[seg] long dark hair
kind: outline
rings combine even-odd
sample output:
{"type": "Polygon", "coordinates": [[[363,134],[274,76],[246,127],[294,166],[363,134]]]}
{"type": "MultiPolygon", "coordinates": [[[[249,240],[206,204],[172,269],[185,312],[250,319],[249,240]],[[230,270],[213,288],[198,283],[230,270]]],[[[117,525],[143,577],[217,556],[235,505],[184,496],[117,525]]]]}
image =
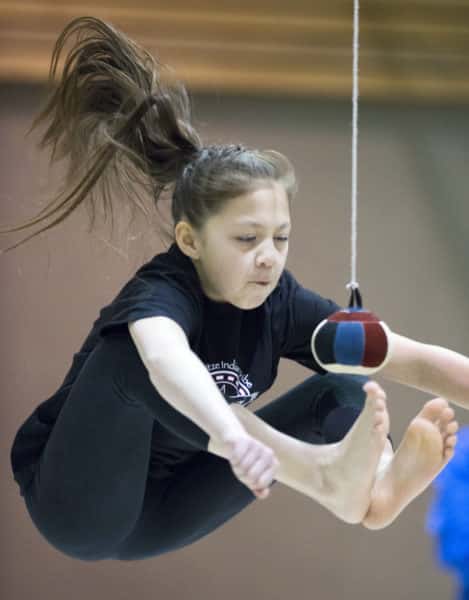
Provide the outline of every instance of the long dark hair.
{"type": "MultiPolygon", "coordinates": [[[[33,218],[20,225],[0,230],[2,234],[26,229],[53,217],[52,222],[2,252],[9,251],[64,220],[75,208],[88,198],[94,224],[96,198],[102,197],[105,219],[108,210],[112,211],[113,188],[123,191],[133,208],[137,207],[149,216],[145,204],[145,195],[149,196],[155,208],[164,192],[171,194],[171,214],[174,225],[184,217],[194,228],[200,229],[207,218],[220,210],[228,199],[244,194],[267,182],[276,181],[282,184],[290,202],[298,190],[293,166],[285,156],[273,150],[257,150],[234,144],[205,146],[191,123],[191,101],[185,85],[171,78],[170,70],[111,24],[94,17],[85,16],[74,19],[65,28],[55,43],[49,73],[50,96],[27,133],[43,122],[49,124],[38,145],[40,149],[52,146],[50,162],[68,157],[64,189],[33,218]],[[74,33],[77,39],[66,56],[62,74],[58,84],[54,82],[59,57],[66,42],[74,33]],[[168,84],[161,80],[162,72],[168,73],[168,84]]],[[[170,241],[175,241],[171,231],[166,231],[170,241]]]]}

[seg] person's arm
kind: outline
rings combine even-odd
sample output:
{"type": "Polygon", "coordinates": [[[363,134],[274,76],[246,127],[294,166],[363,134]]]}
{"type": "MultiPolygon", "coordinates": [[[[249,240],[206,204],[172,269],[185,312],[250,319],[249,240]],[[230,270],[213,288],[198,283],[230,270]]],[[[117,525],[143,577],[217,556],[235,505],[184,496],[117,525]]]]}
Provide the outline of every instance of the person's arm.
{"type": "Polygon", "coordinates": [[[444,398],[448,401],[469,410],[469,358],[443,347],[426,344],[392,333],[390,342],[391,356],[385,367],[378,372],[389,380],[395,381],[444,398]]]}
{"type": "Polygon", "coordinates": [[[228,437],[246,432],[232,411],[203,363],[191,349],[184,331],[176,322],[166,317],[157,316],[139,320],[129,324],[129,330],[142,360],[146,367],[151,381],[157,390],[166,401],[191,420],[210,436],[220,442],[228,437]]]}

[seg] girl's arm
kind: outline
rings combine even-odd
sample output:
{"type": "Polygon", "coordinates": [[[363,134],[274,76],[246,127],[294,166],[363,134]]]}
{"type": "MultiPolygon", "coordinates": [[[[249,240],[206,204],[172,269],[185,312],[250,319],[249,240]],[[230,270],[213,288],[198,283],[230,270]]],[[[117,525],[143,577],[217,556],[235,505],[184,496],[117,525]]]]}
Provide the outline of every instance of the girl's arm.
{"type": "Polygon", "coordinates": [[[173,407],[205,431],[209,437],[207,450],[229,461],[235,475],[245,485],[258,497],[265,498],[269,495],[269,487],[276,475],[278,463],[273,450],[248,434],[240,421],[223,396],[209,372],[198,356],[192,351],[185,333],[178,323],[167,317],[157,316],[142,319],[129,323],[129,330],[138,352],[148,372],[150,380],[160,395],[173,407]]]}
{"type": "Polygon", "coordinates": [[[185,333],[181,327],[169,317],[157,316],[138,320],[129,324],[129,331],[148,373],[150,379],[159,394],[172,406],[193,422],[210,436],[221,441],[227,436],[245,433],[244,428],[233,413],[204,364],[191,349],[185,333]]]}
{"type": "Polygon", "coordinates": [[[392,333],[391,338],[391,355],[388,363],[379,373],[389,380],[395,381],[444,398],[448,401],[469,410],[469,358],[443,347],[426,344],[392,333]]]}

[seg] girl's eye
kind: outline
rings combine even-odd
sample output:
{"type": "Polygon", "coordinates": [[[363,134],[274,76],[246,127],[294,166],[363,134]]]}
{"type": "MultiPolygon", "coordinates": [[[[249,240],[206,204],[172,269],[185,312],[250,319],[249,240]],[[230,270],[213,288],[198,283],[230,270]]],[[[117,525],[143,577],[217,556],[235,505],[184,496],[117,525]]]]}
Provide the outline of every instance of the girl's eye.
{"type": "MultiPolygon", "coordinates": [[[[236,239],[243,242],[252,242],[256,240],[256,237],[254,236],[249,237],[245,236],[247,237],[237,237],[236,239]]],[[[287,242],[289,238],[280,236],[281,237],[276,237],[275,239],[280,242],[287,242]]]]}

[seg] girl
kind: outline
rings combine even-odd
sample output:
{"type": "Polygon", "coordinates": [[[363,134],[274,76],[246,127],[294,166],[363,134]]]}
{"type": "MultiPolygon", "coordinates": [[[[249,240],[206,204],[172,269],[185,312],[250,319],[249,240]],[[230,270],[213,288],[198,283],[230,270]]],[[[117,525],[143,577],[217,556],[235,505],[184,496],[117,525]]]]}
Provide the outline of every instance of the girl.
{"type": "MultiPolygon", "coordinates": [[[[454,412],[443,398],[431,399],[411,424],[395,456],[390,443],[385,394],[378,384],[363,377],[326,374],[314,361],[310,348],[311,333],[320,321],[341,307],[300,285],[285,267],[291,226],[290,207],[297,189],[292,165],[282,154],[230,145],[204,145],[191,124],[189,98],[183,85],[165,86],[160,79],[162,66],[112,25],[88,16],[72,20],[57,40],[52,57],[51,80],[64,43],[75,33],[78,39],[66,57],[63,74],[50,100],[32,125],[51,119],[40,145],[53,145],[52,157],[69,157],[67,180],[73,190],[55,207],[49,204],[35,220],[6,232],[20,230],[52,216],[58,217],[40,232],[59,223],[99,187],[111,207],[110,184],[117,180],[130,198],[137,191],[129,182],[144,184],[157,203],[164,193],[170,194],[173,225],[171,247],[142,266],[98,316],[58,390],[39,405],[18,430],[11,451],[12,469],[32,520],[46,540],[61,552],[81,560],[141,559],[171,551],[199,540],[242,510],[256,498],[266,498],[277,480],[311,497],[343,521],[377,529],[388,525],[430,482],[453,455],[457,428],[454,412]],[[280,357],[292,359],[317,373],[253,414],[245,407],[273,385],[280,357]]],[[[440,395],[467,408],[469,402],[469,359],[444,349],[423,344],[392,334],[393,354],[382,375],[440,395]]]]}

